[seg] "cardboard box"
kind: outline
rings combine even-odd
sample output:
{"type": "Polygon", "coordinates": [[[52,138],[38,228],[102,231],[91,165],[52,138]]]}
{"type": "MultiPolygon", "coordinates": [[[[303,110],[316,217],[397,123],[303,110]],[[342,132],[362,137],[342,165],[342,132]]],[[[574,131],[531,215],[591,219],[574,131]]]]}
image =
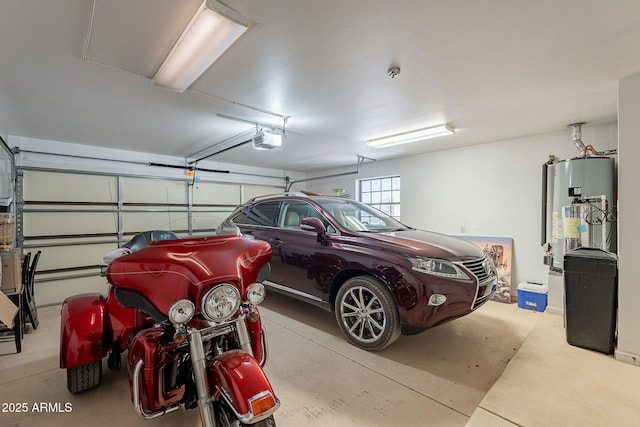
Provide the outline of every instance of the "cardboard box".
{"type": "Polygon", "coordinates": [[[17,250],[14,250],[10,252],[0,254],[0,260],[2,263],[2,271],[0,283],[0,290],[7,295],[16,294],[20,292],[22,284],[22,260],[21,251],[17,250]]]}
{"type": "Polygon", "coordinates": [[[527,282],[523,282],[518,285],[517,293],[518,307],[521,308],[543,312],[546,310],[547,302],[548,286],[542,284],[527,282]]]}
{"type": "Polygon", "coordinates": [[[18,308],[7,296],[0,292],[0,322],[4,323],[7,327],[13,327],[13,322],[18,311],[18,308]]]}

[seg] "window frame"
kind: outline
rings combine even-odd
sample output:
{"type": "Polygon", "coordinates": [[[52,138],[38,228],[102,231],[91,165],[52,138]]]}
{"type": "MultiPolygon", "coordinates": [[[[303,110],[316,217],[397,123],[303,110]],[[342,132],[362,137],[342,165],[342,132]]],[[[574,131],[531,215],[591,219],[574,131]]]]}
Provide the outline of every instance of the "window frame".
{"type": "Polygon", "coordinates": [[[375,208],[383,212],[401,222],[401,175],[388,175],[386,176],[365,178],[356,180],[357,200],[375,208]],[[383,181],[390,180],[390,189],[383,189],[383,181]],[[364,188],[368,182],[370,184],[369,188],[364,188]],[[367,193],[369,201],[365,201],[367,193]],[[376,185],[377,189],[373,189],[374,185],[376,185]],[[395,185],[395,180],[397,180],[397,185],[395,185]]]}

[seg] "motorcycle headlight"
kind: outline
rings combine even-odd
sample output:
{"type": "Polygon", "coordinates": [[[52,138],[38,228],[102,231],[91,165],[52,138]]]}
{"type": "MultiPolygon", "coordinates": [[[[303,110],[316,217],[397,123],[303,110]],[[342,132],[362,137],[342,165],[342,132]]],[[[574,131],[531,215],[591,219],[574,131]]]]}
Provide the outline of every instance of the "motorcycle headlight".
{"type": "Polygon", "coordinates": [[[423,257],[410,256],[408,258],[412,265],[412,269],[419,272],[450,278],[468,278],[454,263],[446,260],[423,257]]]}
{"type": "Polygon", "coordinates": [[[190,321],[193,316],[195,312],[195,306],[192,301],[186,300],[180,300],[173,304],[170,308],[168,313],[170,321],[175,324],[181,325],[186,323],[190,321]]]}
{"type": "Polygon", "coordinates": [[[260,283],[254,283],[250,285],[247,291],[247,298],[252,305],[257,305],[263,302],[266,296],[266,291],[264,285],[260,283]]]}
{"type": "Polygon", "coordinates": [[[208,292],[205,295],[202,302],[202,311],[205,317],[209,320],[219,322],[227,320],[238,311],[240,304],[240,294],[236,287],[228,283],[224,283],[216,286],[208,292]]]}

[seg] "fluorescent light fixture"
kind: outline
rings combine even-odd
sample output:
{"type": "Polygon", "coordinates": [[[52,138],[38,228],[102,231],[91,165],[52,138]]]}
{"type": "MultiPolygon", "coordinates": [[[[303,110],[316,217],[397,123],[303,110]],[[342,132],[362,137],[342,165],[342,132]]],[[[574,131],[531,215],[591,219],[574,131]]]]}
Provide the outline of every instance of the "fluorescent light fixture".
{"type": "Polygon", "coordinates": [[[443,136],[455,134],[455,129],[446,124],[400,133],[378,138],[367,141],[366,145],[375,148],[382,148],[428,139],[443,136]]]}
{"type": "Polygon", "coordinates": [[[259,130],[253,138],[253,148],[261,150],[267,150],[276,148],[280,148],[282,146],[283,138],[282,134],[272,133],[267,131],[259,130]]]}
{"type": "Polygon", "coordinates": [[[152,79],[153,84],[173,91],[182,93],[199,77],[248,29],[249,21],[237,12],[216,0],[205,0],[200,7],[152,79]]]}

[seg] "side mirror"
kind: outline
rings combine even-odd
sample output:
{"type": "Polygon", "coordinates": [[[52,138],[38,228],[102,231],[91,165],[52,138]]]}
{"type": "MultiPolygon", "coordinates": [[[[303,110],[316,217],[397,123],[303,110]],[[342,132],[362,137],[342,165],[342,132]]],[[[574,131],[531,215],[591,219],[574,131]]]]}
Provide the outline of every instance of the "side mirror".
{"type": "Polygon", "coordinates": [[[315,231],[317,234],[317,241],[322,242],[326,237],[326,229],[322,221],[318,218],[312,217],[302,218],[300,228],[305,231],[315,231]]]}

